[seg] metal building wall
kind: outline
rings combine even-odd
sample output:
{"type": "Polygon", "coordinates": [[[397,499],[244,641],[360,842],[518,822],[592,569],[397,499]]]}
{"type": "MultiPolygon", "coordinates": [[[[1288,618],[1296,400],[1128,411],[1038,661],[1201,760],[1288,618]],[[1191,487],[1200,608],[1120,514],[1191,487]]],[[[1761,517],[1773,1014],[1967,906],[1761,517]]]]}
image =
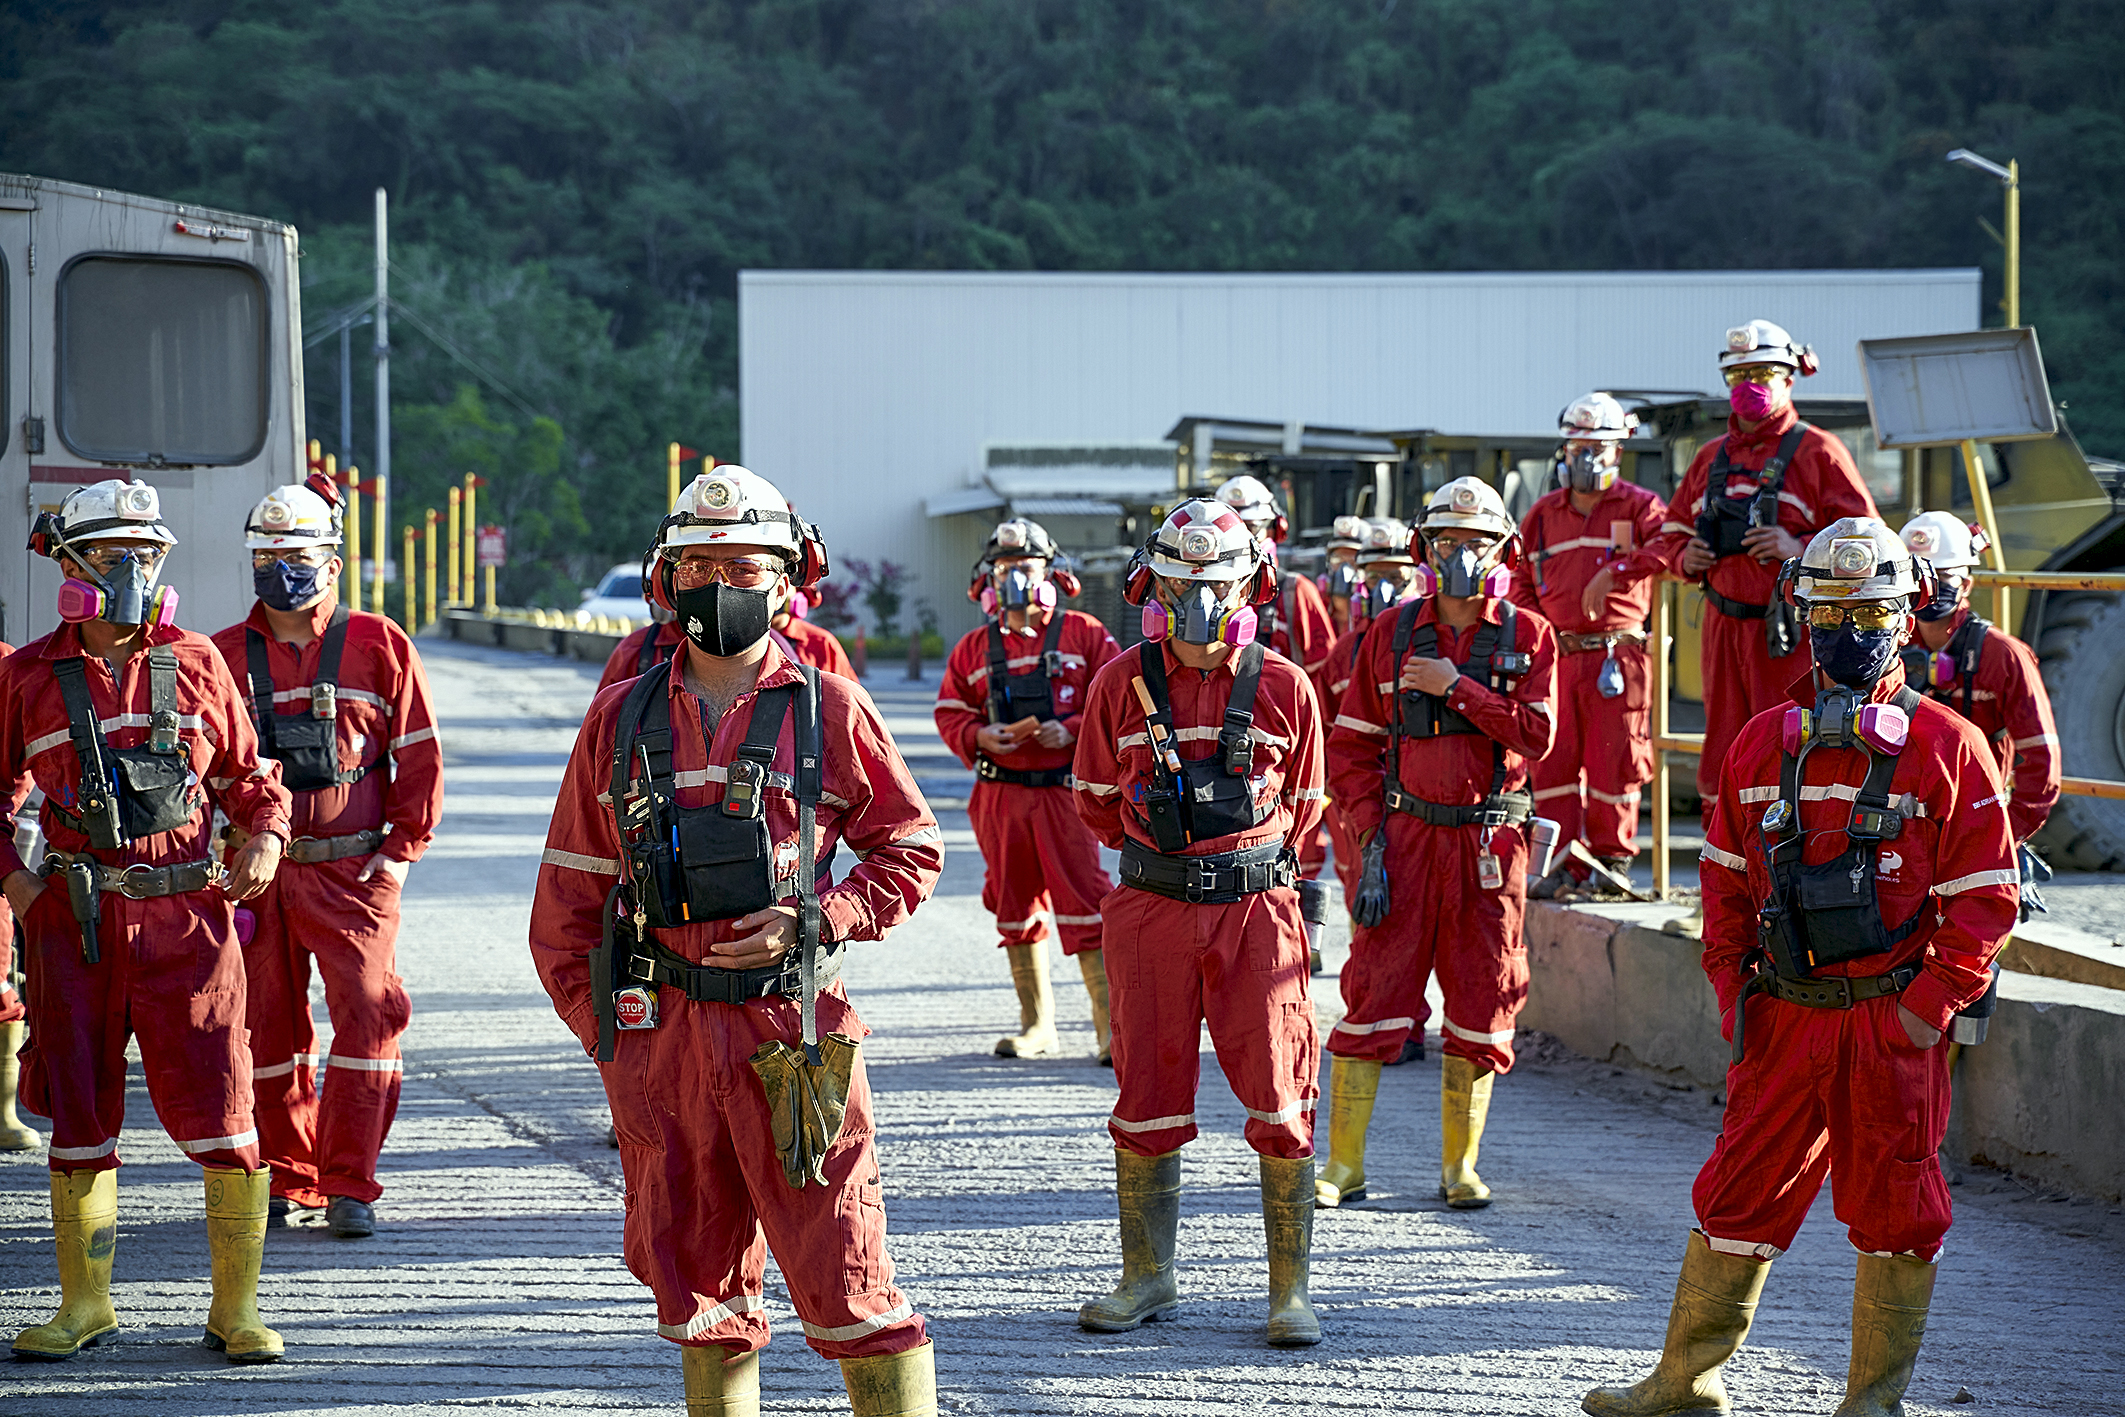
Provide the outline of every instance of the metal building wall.
{"type": "Polygon", "coordinates": [[[1487,434],[1546,432],[1570,397],[1594,387],[1714,391],[1722,331],[1746,318],[1771,318],[1818,348],[1824,370],[1806,386],[1812,396],[1862,396],[1855,346],[1859,339],[1962,331],[1980,324],[1978,270],[1220,275],[746,271],[739,278],[743,461],[775,481],[825,527],[836,559],[885,557],[911,566],[949,634],[974,623],[963,597],[965,529],[924,515],[923,498],[968,484],[985,441],[1072,442],[1158,438],[1183,414],[1487,434]]]}

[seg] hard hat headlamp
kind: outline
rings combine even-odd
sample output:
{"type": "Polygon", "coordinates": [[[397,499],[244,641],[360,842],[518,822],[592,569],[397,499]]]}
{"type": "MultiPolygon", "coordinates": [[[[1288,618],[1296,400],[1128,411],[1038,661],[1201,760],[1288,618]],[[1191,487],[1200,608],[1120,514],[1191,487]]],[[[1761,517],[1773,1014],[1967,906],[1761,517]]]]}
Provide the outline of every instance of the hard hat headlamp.
{"type": "Polygon", "coordinates": [[[1021,550],[1027,545],[1027,533],[1025,525],[1019,522],[1007,522],[998,527],[996,534],[996,542],[999,549],[1021,550]]]}
{"type": "Polygon", "coordinates": [[[159,514],[159,502],[154,486],[143,483],[134,483],[125,486],[118,491],[115,500],[116,515],[127,520],[156,520],[159,514]]]}
{"type": "Polygon", "coordinates": [[[1179,552],[1182,559],[1193,562],[1208,562],[1218,558],[1218,536],[1216,530],[1205,527],[1191,527],[1181,532],[1179,547],[1179,552]]]}
{"type": "Polygon", "coordinates": [[[1870,539],[1850,539],[1837,541],[1831,549],[1830,568],[1833,576],[1840,579],[1864,579],[1874,574],[1876,550],[1870,539]]]}
{"type": "Polygon", "coordinates": [[[738,490],[730,481],[723,479],[711,479],[699,494],[702,506],[710,510],[718,511],[727,510],[737,502],[739,494],[738,490]]]}

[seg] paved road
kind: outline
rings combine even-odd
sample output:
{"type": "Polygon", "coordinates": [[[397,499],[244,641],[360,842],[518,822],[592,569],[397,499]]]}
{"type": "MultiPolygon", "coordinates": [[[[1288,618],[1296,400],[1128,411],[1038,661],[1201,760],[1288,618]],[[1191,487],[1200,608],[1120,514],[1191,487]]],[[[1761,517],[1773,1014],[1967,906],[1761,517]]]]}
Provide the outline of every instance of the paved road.
{"type": "MultiPolygon", "coordinates": [[[[1437,1061],[1386,1074],[1370,1163],[1377,1200],[1320,1220],[1314,1291],[1331,1341],[1314,1351],[1272,1352],[1259,1343],[1266,1280],[1253,1162],[1239,1140],[1241,1112],[1206,1057],[1203,1138],[1188,1150],[1182,1240],[1184,1316],[1136,1335],[1096,1337],[1074,1327],[1075,1306],[1110,1283],[1116,1264],[1105,1118],[1112,1083],[1095,1065],[1082,993],[1057,970],[1070,1057],[1013,1064],[988,1052],[1015,1010],[979,901],[980,868],[962,808],[966,779],[928,731],[930,690],[901,684],[877,680],[878,697],[940,809],[952,855],[937,897],[888,942],[856,948],[849,983],[866,1017],[895,1253],[904,1285],[933,1322],[946,1412],[967,1414],[1570,1413],[1585,1386],[1639,1375],[1659,1341],[1688,1218],[1688,1186],[1717,1129],[1713,1099],[1611,1071],[1529,1038],[1528,1062],[1499,1088],[1483,1163],[1500,1203],[1480,1213],[1447,1212],[1435,1200],[1437,1061]]],[[[162,1135],[137,1084],[124,1137],[117,1294],[124,1339],[63,1365],[0,1368],[0,1414],[412,1413],[680,1410],[679,1368],[646,1295],[618,1261],[622,1191],[594,1070],[551,1014],[523,948],[528,897],[552,793],[593,681],[588,669],[443,642],[427,649],[445,723],[450,791],[444,834],[409,884],[402,965],[416,1002],[402,1109],[384,1161],[383,1231],[368,1243],[280,1230],[269,1241],[263,1307],[290,1342],[288,1363],[237,1371],[196,1345],[208,1298],[196,1171],[162,1135]]],[[[1965,1179],[1913,1412],[2125,1412],[2125,1218],[1980,1172],[1965,1179]]],[[[1730,1371],[1743,1410],[1828,1414],[1840,1394],[1852,1257],[1826,1201],[1774,1276],[1752,1344],[1730,1371]]],[[[54,1297],[41,1156],[0,1157],[0,1326],[43,1321],[54,1297]]],[[[762,1364],[769,1411],[846,1412],[836,1369],[808,1351],[771,1269],[768,1310],[778,1333],[762,1364]]],[[[1335,1008],[1332,978],[1316,994],[1325,1018],[1335,1008]]]]}

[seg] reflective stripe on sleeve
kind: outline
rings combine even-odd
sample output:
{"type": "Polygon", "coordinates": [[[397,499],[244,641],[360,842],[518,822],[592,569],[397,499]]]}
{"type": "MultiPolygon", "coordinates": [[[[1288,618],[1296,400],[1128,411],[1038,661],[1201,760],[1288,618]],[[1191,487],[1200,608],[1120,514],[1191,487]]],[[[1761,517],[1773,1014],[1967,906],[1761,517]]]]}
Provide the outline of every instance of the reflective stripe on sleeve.
{"type": "Polygon", "coordinates": [[[1385,726],[1376,724],[1345,714],[1338,714],[1334,722],[1334,727],[1350,729],[1378,736],[1385,736],[1388,731],[1385,726]]]}
{"type": "Polygon", "coordinates": [[[436,730],[431,727],[393,738],[390,743],[390,750],[395,754],[405,748],[427,741],[436,740],[438,736],[436,730]]]}
{"type": "Polygon", "coordinates": [[[599,875],[616,876],[620,875],[620,861],[616,858],[599,858],[565,851],[549,847],[542,852],[542,863],[599,875]]]}
{"type": "Polygon", "coordinates": [[[1074,785],[1079,790],[1085,791],[1097,796],[1112,795],[1120,790],[1117,785],[1094,782],[1081,778],[1077,778],[1074,785]]]}
{"type": "Polygon", "coordinates": [[[1700,859],[1737,872],[1746,873],[1748,863],[1744,857],[1723,850],[1708,843],[1701,848],[1700,859]]]}
{"type": "Polygon", "coordinates": [[[1737,801],[1743,805],[1776,800],[1780,794],[1780,788],[1777,784],[1740,789],[1737,794],[1737,801]]]}
{"type": "Polygon", "coordinates": [[[1532,800],[1541,801],[1569,795],[1576,798],[1582,790],[1578,784],[1569,784],[1538,790],[1532,793],[1532,800]]]}
{"type": "Polygon", "coordinates": [[[1641,793],[1635,790],[1624,794],[1609,794],[1588,786],[1587,795],[1596,800],[1613,805],[1624,806],[1637,804],[1641,799],[1641,793]]]}
{"type": "Polygon", "coordinates": [[[2020,875],[2015,869],[1976,872],[1944,882],[1938,883],[1932,887],[1932,893],[1938,896],[1949,896],[1992,885],[2018,885],[2020,875]]]}
{"type": "Polygon", "coordinates": [[[2019,748],[2042,746],[2057,747],[2060,741],[2056,734],[2045,733],[2022,738],[2012,739],[2012,746],[2019,748]]]}

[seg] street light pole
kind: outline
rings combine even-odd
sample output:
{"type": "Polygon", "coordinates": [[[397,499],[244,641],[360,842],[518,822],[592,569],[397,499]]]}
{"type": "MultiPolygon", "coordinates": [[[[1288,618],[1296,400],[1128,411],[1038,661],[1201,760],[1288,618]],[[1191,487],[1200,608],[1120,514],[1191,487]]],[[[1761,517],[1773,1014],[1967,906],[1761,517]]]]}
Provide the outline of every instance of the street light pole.
{"type": "Polygon", "coordinates": [[[2004,186],[2006,228],[2002,242],[2005,249],[2005,301],[2006,325],[2010,328],[2019,328],[2019,176],[2018,159],[2003,166],[1967,149],[1957,148],[1946,154],[1946,161],[1992,177],[2004,186]]]}

